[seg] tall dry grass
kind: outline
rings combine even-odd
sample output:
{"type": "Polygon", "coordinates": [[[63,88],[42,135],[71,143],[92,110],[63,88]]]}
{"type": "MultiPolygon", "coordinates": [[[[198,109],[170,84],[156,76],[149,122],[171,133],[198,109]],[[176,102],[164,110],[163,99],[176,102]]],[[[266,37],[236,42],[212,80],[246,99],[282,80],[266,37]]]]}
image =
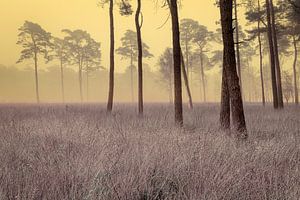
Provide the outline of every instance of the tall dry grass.
{"type": "Polygon", "coordinates": [[[217,105],[199,105],[192,111],[185,110],[185,127],[181,129],[174,127],[172,115],[172,108],[166,105],[154,104],[147,106],[145,115],[142,120],[136,117],[135,107],[128,105],[118,105],[113,115],[106,115],[104,106],[94,105],[67,105],[44,105],[40,106],[26,105],[0,105],[0,199],[7,200],[15,199],[22,200],[94,200],[98,199],[109,200],[119,199],[140,200],[187,199],[191,200],[212,199],[235,199],[239,200],[248,199],[258,200],[262,199],[279,200],[287,199],[294,200],[300,200],[300,108],[290,106],[283,111],[275,111],[270,107],[264,108],[254,105],[246,107],[246,114],[250,138],[248,142],[240,143],[218,129],[218,115],[219,109],[217,105]]]}

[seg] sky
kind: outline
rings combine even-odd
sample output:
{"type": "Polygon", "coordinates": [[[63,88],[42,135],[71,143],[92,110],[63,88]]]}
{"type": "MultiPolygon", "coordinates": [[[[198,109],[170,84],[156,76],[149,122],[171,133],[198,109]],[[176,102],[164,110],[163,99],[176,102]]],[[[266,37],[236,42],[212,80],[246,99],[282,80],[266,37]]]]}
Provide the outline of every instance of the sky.
{"type": "MultiPolygon", "coordinates": [[[[97,6],[98,0],[0,0],[0,11],[1,15],[0,22],[1,29],[0,36],[0,64],[8,66],[14,65],[18,59],[21,49],[16,45],[18,29],[23,24],[25,20],[31,21],[39,24],[47,31],[52,33],[52,35],[62,37],[61,30],[66,28],[71,29],[82,29],[88,31],[96,41],[101,42],[102,58],[102,65],[108,69],[109,53],[109,28],[108,5],[103,7],[97,6]]],[[[144,18],[144,24],[142,30],[143,41],[150,46],[150,51],[156,57],[160,55],[166,47],[171,46],[171,32],[170,19],[163,28],[158,29],[165,22],[168,17],[168,10],[161,7],[160,0],[157,5],[154,0],[143,0],[142,10],[144,18]]],[[[197,20],[200,24],[205,25],[211,30],[215,30],[218,26],[216,22],[219,18],[219,11],[214,5],[215,0],[183,0],[180,9],[180,19],[187,18],[191,18],[197,20]]],[[[134,16],[127,17],[123,17],[119,15],[117,7],[115,9],[116,49],[120,46],[120,39],[128,28],[135,31],[134,16]]],[[[124,62],[118,58],[116,59],[117,67],[116,71],[124,71],[124,62]]],[[[155,58],[146,62],[153,65],[157,62],[155,58]]],[[[136,5],[134,0],[132,0],[133,6],[135,12],[136,5]]],[[[42,69],[48,66],[41,66],[42,69]]],[[[21,68],[25,65],[21,63],[21,68]]]]}

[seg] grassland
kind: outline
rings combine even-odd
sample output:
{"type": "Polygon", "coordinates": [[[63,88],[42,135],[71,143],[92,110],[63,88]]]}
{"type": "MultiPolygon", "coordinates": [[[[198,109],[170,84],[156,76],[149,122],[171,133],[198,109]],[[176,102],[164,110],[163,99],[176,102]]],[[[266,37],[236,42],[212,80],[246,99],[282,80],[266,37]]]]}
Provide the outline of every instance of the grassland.
{"type": "Polygon", "coordinates": [[[270,107],[264,108],[258,105],[246,105],[246,115],[250,139],[242,143],[237,141],[227,133],[221,131],[218,127],[219,106],[214,104],[197,105],[193,111],[185,109],[185,128],[174,127],[172,107],[161,104],[146,105],[145,116],[140,120],[136,115],[136,107],[131,105],[118,105],[112,115],[106,114],[104,105],[31,105],[0,105],[0,200],[94,200],[98,199],[109,200],[161,200],[165,199],[214,200],[228,199],[239,200],[287,199],[296,200],[300,199],[300,107],[290,106],[281,111],[275,111],[270,107]]]}

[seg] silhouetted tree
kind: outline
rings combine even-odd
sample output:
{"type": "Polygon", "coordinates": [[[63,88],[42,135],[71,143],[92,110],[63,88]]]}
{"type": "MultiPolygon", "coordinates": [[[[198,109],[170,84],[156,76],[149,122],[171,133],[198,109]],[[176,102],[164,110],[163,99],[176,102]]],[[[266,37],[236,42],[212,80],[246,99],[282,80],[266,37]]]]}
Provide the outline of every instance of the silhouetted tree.
{"type": "MultiPolygon", "coordinates": [[[[130,61],[130,69],[131,73],[130,77],[131,81],[131,96],[132,102],[134,101],[134,97],[133,80],[133,76],[134,62],[136,62],[138,58],[138,50],[137,33],[131,30],[127,30],[124,35],[121,39],[122,46],[120,47],[116,50],[117,54],[121,55],[123,59],[129,59],[130,61]]],[[[153,56],[149,51],[149,47],[147,44],[143,43],[142,42],[142,46],[143,50],[142,53],[142,57],[149,58],[153,57],[153,56]]]]}
{"type": "Polygon", "coordinates": [[[18,61],[16,62],[18,63],[22,62],[27,59],[33,59],[34,61],[35,75],[36,97],[37,103],[40,103],[39,87],[38,70],[38,59],[40,55],[43,56],[47,60],[49,59],[48,52],[50,50],[51,46],[51,33],[47,32],[39,25],[38,24],[27,21],[26,20],[22,27],[19,28],[19,32],[17,44],[22,46],[23,50],[21,51],[21,55],[18,61]]]}
{"type": "Polygon", "coordinates": [[[161,80],[167,87],[167,88],[169,95],[169,102],[172,103],[173,103],[173,82],[172,78],[173,80],[173,55],[172,50],[171,48],[167,48],[164,52],[159,58],[158,64],[159,68],[159,71],[161,75],[161,80]]]}
{"type": "MultiPolygon", "coordinates": [[[[233,4],[232,0],[220,0],[220,6],[221,20],[223,40],[224,50],[224,61],[223,66],[225,70],[223,74],[225,75],[230,97],[232,112],[231,111],[233,126],[238,138],[243,139],[247,138],[246,125],[244,114],[243,104],[240,87],[239,83],[239,79],[237,75],[236,68],[236,60],[235,53],[233,31],[234,33],[233,24],[232,26],[233,19],[232,14],[233,4]]],[[[228,112],[228,109],[225,110],[228,112]]]]}

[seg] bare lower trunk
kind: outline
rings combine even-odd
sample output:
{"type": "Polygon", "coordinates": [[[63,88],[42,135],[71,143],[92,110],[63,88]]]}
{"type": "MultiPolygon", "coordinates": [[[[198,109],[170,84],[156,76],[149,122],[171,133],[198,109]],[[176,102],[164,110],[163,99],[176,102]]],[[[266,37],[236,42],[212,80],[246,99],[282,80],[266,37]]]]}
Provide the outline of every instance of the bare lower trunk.
{"type": "Polygon", "coordinates": [[[171,105],[173,102],[173,92],[172,89],[173,91],[172,82],[172,74],[171,76],[172,72],[172,65],[170,65],[169,68],[169,101],[171,105]]]}
{"type": "Polygon", "coordinates": [[[107,108],[107,112],[111,112],[113,107],[114,89],[114,23],[113,4],[114,4],[113,0],[110,0],[109,17],[110,15],[110,63],[109,82],[109,90],[107,108]]]}
{"type": "Polygon", "coordinates": [[[244,113],[243,103],[240,86],[239,81],[239,77],[237,76],[235,51],[233,34],[234,30],[232,24],[233,19],[232,18],[232,0],[221,0],[220,3],[221,20],[224,50],[224,65],[228,86],[231,105],[231,112],[234,131],[235,131],[237,138],[242,139],[247,139],[247,134],[246,125],[244,113]]]}
{"type": "Polygon", "coordinates": [[[200,60],[200,64],[201,78],[202,82],[203,94],[203,101],[206,102],[206,91],[205,76],[203,62],[203,54],[201,50],[200,60]]]}
{"type": "Polygon", "coordinates": [[[224,67],[223,65],[222,74],[222,80],[221,97],[221,105],[220,118],[220,122],[221,128],[225,130],[230,129],[230,98],[229,93],[227,80],[226,76],[226,72],[224,67]]]}
{"type": "Polygon", "coordinates": [[[193,104],[191,92],[189,82],[187,73],[185,63],[184,61],[182,51],[181,54],[181,61],[182,65],[181,68],[184,80],[184,81],[186,88],[187,93],[189,102],[189,106],[192,110],[193,108],[193,104]]]}
{"type": "Polygon", "coordinates": [[[36,99],[37,103],[40,103],[39,87],[38,71],[38,62],[37,53],[34,53],[34,57],[35,69],[35,84],[36,88],[35,86],[36,92],[36,99]]]}
{"type": "Polygon", "coordinates": [[[143,57],[142,50],[142,43],[141,30],[141,26],[139,20],[139,18],[141,10],[141,0],[137,0],[137,9],[135,17],[135,21],[137,34],[138,52],[138,111],[141,116],[143,113],[143,70],[142,61],[143,57]]]}
{"type": "Polygon", "coordinates": [[[295,104],[298,105],[299,103],[298,85],[297,80],[297,70],[296,68],[297,64],[298,52],[296,39],[294,34],[293,36],[294,52],[294,57],[293,70],[294,82],[294,86],[295,104]]]}
{"type": "Polygon", "coordinates": [[[64,75],[63,62],[61,58],[60,65],[61,79],[61,92],[63,104],[65,101],[65,93],[64,90],[65,92],[64,85],[64,75]]]}
{"type": "Polygon", "coordinates": [[[182,92],[181,71],[181,58],[180,37],[179,26],[178,15],[178,11],[177,0],[172,0],[168,1],[169,4],[172,21],[172,35],[173,45],[174,75],[174,91],[175,99],[174,97],[175,111],[175,122],[180,125],[183,125],[183,118],[182,97],[182,92]]]}
{"type": "Polygon", "coordinates": [[[87,103],[89,100],[89,72],[87,69],[86,76],[86,93],[87,103]]]}
{"type": "Polygon", "coordinates": [[[272,26],[271,24],[272,30],[273,41],[274,47],[275,65],[276,66],[277,86],[278,94],[277,92],[278,98],[278,106],[279,108],[283,108],[284,107],[283,98],[282,86],[281,77],[281,70],[279,58],[279,53],[277,39],[277,33],[275,20],[275,16],[273,4],[273,0],[271,0],[269,1],[270,5],[271,20],[272,26]]]}
{"type": "Polygon", "coordinates": [[[131,93],[131,101],[133,104],[134,100],[134,90],[133,75],[133,55],[131,55],[131,59],[130,64],[131,62],[130,67],[130,80],[131,82],[130,81],[131,93]]]}
{"type": "Polygon", "coordinates": [[[80,101],[83,102],[83,95],[82,80],[82,71],[81,62],[79,65],[78,77],[79,83],[80,97],[80,101]]]}

